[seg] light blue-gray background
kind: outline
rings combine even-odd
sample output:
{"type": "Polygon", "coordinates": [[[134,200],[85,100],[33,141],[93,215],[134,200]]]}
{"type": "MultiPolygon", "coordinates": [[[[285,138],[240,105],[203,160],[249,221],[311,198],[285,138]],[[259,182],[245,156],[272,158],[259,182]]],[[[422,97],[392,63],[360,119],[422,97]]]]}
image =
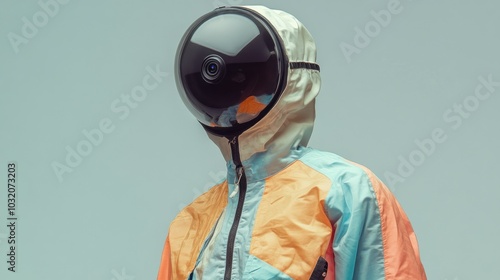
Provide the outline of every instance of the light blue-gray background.
{"type": "MultiPolygon", "coordinates": [[[[221,155],[183,105],[177,94],[173,77],[173,61],[178,41],[189,24],[219,3],[212,1],[75,1],[59,4],[44,25],[43,8],[35,1],[3,1],[0,7],[0,279],[101,279],[130,280],[155,279],[168,226],[180,208],[223,176],[225,165],[221,155]],[[18,272],[14,274],[6,270],[6,164],[12,160],[18,163],[18,272]],[[110,119],[114,129],[60,181],[53,169],[53,162],[65,164],[68,146],[74,149],[86,138],[81,131],[97,129],[103,119],[110,119]],[[120,95],[127,95],[149,75],[146,67],[171,73],[160,78],[157,86],[126,116],[112,110],[112,104],[123,106],[120,95]],[[34,14],[41,27],[15,49],[9,38],[14,33],[22,37],[23,17],[32,23],[34,14]]],[[[480,76],[500,82],[500,4],[497,0],[459,1],[400,0],[401,11],[348,61],[340,46],[343,42],[354,46],[355,28],[363,29],[375,20],[371,12],[386,9],[389,1],[233,1],[219,1],[228,4],[263,4],[292,13],[306,25],[317,41],[319,62],[322,68],[323,85],[317,104],[317,122],[310,146],[336,153],[367,166],[385,181],[387,172],[404,177],[404,181],[389,185],[410,217],[420,242],[421,256],[430,280],[498,279],[500,242],[499,129],[500,86],[487,99],[478,101],[477,107],[464,118],[449,110],[465,101],[471,102],[480,76]],[[446,137],[409,175],[397,171],[402,159],[419,153],[415,141],[430,137],[434,129],[442,129],[446,137]],[[443,113],[455,118],[453,122],[444,118],[443,113]]]]}

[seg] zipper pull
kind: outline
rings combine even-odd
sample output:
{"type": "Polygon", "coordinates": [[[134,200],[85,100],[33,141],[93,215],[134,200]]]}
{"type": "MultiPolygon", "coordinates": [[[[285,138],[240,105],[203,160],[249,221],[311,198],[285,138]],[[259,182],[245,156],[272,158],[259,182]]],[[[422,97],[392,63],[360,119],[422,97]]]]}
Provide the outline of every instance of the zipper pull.
{"type": "Polygon", "coordinates": [[[236,176],[234,184],[235,184],[235,188],[231,194],[230,193],[229,197],[232,198],[239,192],[239,185],[241,178],[243,174],[243,168],[244,167],[240,166],[236,168],[236,172],[237,176],[236,176]]]}

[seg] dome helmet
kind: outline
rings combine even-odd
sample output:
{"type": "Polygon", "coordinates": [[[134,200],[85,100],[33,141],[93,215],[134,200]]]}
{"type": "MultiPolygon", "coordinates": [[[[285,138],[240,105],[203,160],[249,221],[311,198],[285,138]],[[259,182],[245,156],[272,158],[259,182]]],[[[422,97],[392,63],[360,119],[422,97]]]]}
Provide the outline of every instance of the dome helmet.
{"type": "Polygon", "coordinates": [[[178,47],[175,63],[175,74],[178,91],[184,103],[207,131],[218,136],[231,137],[239,135],[263,118],[278,100],[286,87],[288,68],[306,68],[319,70],[319,66],[314,63],[289,63],[283,42],[278,33],[265,17],[253,10],[239,7],[222,7],[204,15],[194,22],[185,33],[178,47]]]}

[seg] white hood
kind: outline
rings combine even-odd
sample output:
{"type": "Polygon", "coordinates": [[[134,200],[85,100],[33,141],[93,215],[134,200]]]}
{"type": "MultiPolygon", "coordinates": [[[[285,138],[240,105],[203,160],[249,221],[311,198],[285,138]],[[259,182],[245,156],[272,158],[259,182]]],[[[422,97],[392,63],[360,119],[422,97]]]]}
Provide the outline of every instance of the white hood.
{"type": "MultiPolygon", "coordinates": [[[[260,121],[239,136],[240,159],[245,167],[245,162],[258,154],[261,162],[265,162],[267,174],[272,174],[283,168],[283,159],[289,155],[292,150],[296,150],[298,146],[306,146],[311,136],[315,117],[315,98],[319,92],[321,83],[319,71],[301,68],[293,69],[288,68],[288,75],[284,91],[275,105],[260,121]]],[[[274,10],[261,6],[244,6],[244,8],[250,9],[264,16],[273,26],[278,33],[284,45],[289,62],[303,62],[316,63],[316,45],[310,33],[295,17],[282,11],[274,10]]],[[[209,138],[219,147],[226,161],[231,162],[231,151],[228,139],[208,133],[209,138]]]]}

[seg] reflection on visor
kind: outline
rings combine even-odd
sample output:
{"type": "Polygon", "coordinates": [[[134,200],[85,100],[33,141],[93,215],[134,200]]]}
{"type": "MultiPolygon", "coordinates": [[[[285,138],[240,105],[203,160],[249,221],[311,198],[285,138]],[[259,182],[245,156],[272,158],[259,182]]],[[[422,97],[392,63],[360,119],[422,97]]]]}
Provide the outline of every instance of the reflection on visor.
{"type": "Polygon", "coordinates": [[[255,24],[250,19],[237,15],[228,14],[221,17],[215,17],[208,20],[200,26],[191,39],[192,42],[202,46],[216,50],[229,56],[235,56],[254,39],[258,36],[260,32],[255,24]],[[220,27],[222,26],[226,27],[223,29],[220,27]],[[245,33],[241,31],[245,29],[245,33]]]}
{"type": "Polygon", "coordinates": [[[218,119],[212,119],[211,126],[228,127],[234,126],[235,124],[239,124],[244,123],[253,119],[270,103],[273,97],[273,94],[267,94],[256,97],[254,96],[250,96],[241,103],[237,105],[230,107],[226,110],[222,112],[218,119]]]}

